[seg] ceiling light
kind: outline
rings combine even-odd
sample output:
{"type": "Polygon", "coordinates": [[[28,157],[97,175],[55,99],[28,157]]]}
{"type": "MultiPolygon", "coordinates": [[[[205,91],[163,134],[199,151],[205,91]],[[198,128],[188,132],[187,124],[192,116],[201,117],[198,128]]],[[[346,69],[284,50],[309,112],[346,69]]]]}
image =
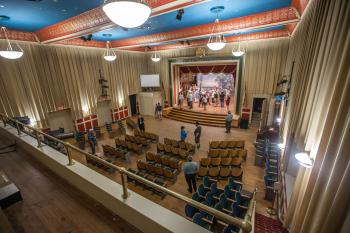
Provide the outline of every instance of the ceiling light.
{"type": "Polygon", "coordinates": [[[110,48],[109,44],[111,43],[108,41],[107,40],[106,46],[106,50],[104,54],[104,59],[107,61],[112,61],[116,60],[116,56],[115,52],[111,49],[110,48]]]}
{"type": "Polygon", "coordinates": [[[223,11],[225,7],[221,6],[217,6],[219,7],[213,7],[211,10],[212,13],[216,13],[217,14],[217,18],[216,19],[208,42],[207,45],[208,48],[214,51],[217,51],[222,49],[225,47],[226,43],[225,39],[223,35],[218,34],[216,34],[220,32],[219,15],[219,13],[223,11]]]}
{"type": "Polygon", "coordinates": [[[295,157],[299,163],[301,165],[307,168],[311,168],[313,165],[313,159],[310,158],[309,154],[305,152],[303,152],[295,154],[295,157]]]}
{"type": "Polygon", "coordinates": [[[152,53],[151,60],[154,62],[159,62],[161,59],[160,55],[159,55],[155,53],[153,55],[152,53]]]}
{"type": "Polygon", "coordinates": [[[238,46],[238,50],[235,51],[233,48],[232,52],[233,56],[239,57],[244,55],[246,53],[240,49],[240,38],[239,36],[238,46]]]}
{"type": "Polygon", "coordinates": [[[285,149],[285,145],[283,143],[279,143],[278,146],[280,149],[285,149]]]}
{"type": "Polygon", "coordinates": [[[137,27],[145,23],[149,17],[151,13],[151,8],[147,5],[137,0],[105,0],[105,3],[102,9],[110,20],[116,24],[122,27],[127,28],[132,28],[137,27]]]}
{"type": "Polygon", "coordinates": [[[21,47],[16,43],[16,45],[18,48],[19,49],[14,49],[13,46],[8,38],[7,34],[7,30],[5,27],[1,27],[1,29],[4,33],[7,43],[7,48],[5,49],[1,49],[0,52],[0,56],[1,56],[8,59],[18,59],[22,57],[23,55],[23,51],[21,47]]]}

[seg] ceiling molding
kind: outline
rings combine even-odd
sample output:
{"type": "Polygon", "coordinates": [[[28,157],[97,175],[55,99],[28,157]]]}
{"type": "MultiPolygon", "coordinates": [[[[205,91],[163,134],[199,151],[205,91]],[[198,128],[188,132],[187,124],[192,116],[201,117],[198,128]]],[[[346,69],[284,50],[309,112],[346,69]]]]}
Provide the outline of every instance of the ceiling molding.
{"type": "MultiPolygon", "coordinates": [[[[285,37],[289,37],[289,33],[288,30],[284,29],[282,30],[274,30],[265,32],[261,32],[249,34],[240,35],[225,37],[226,42],[228,43],[232,43],[240,41],[248,41],[257,40],[268,39],[285,37]]],[[[190,48],[201,47],[206,46],[208,40],[197,40],[195,41],[191,41],[189,45],[185,43],[182,44],[180,43],[165,45],[154,46],[149,48],[145,47],[124,48],[123,50],[134,51],[147,52],[151,52],[167,50],[183,49],[190,48]]]]}
{"type": "MultiPolygon", "coordinates": [[[[250,30],[294,23],[300,21],[298,13],[294,7],[287,7],[252,15],[221,21],[220,24],[220,30],[217,34],[237,33],[246,30],[250,30]]],[[[145,46],[155,44],[176,41],[186,39],[193,39],[207,37],[212,33],[213,23],[211,23],[172,31],[137,37],[120,40],[112,41],[110,46],[118,48],[145,46]]]]}
{"type": "MultiPolygon", "coordinates": [[[[13,30],[8,30],[7,28],[7,33],[8,39],[12,40],[23,41],[34,42],[38,42],[35,34],[30,32],[17,31],[13,30]]],[[[0,30],[0,39],[5,39],[5,35],[3,31],[4,30],[0,30]]]]}
{"type": "Polygon", "coordinates": [[[106,47],[106,43],[101,41],[86,41],[80,38],[76,38],[74,39],[57,42],[56,44],[67,45],[74,46],[91,47],[100,48],[104,48],[106,47]]]}
{"type": "MultiPolygon", "coordinates": [[[[51,43],[75,38],[80,37],[84,35],[94,33],[103,30],[111,28],[118,26],[110,21],[103,11],[101,6],[99,7],[83,13],[58,23],[42,29],[36,31],[36,34],[42,43],[51,43]]],[[[163,14],[187,7],[205,2],[207,0],[147,0],[148,3],[152,9],[151,17],[154,17],[158,15],[163,14]]]]}
{"type": "Polygon", "coordinates": [[[310,0],[292,0],[292,6],[295,7],[299,14],[302,15],[308,4],[310,0]]]}

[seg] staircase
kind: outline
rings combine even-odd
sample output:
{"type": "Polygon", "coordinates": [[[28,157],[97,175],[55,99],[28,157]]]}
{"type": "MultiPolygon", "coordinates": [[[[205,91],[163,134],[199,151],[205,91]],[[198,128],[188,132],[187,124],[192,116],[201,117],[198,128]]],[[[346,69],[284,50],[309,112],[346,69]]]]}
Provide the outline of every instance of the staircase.
{"type": "Polygon", "coordinates": [[[198,112],[187,110],[185,109],[181,110],[178,108],[172,108],[167,115],[164,115],[164,117],[175,120],[183,122],[195,124],[196,121],[198,121],[200,125],[212,126],[217,127],[225,127],[225,116],[227,115],[221,114],[215,114],[202,112],[198,112]]]}

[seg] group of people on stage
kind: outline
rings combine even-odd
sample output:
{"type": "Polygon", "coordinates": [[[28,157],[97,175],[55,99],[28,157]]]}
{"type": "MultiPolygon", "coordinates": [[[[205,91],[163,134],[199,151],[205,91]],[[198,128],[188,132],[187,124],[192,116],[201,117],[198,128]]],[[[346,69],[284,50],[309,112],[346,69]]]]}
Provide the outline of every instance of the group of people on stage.
{"type": "Polygon", "coordinates": [[[185,98],[187,101],[187,105],[191,110],[193,107],[193,103],[199,103],[198,107],[202,107],[205,111],[207,107],[207,105],[212,105],[216,107],[219,106],[219,102],[221,108],[224,108],[226,103],[227,110],[229,110],[229,108],[231,97],[231,93],[230,89],[225,89],[214,87],[216,88],[208,89],[202,89],[194,85],[189,89],[185,92],[181,88],[178,95],[178,100],[180,108],[182,109],[184,104],[185,98]]]}

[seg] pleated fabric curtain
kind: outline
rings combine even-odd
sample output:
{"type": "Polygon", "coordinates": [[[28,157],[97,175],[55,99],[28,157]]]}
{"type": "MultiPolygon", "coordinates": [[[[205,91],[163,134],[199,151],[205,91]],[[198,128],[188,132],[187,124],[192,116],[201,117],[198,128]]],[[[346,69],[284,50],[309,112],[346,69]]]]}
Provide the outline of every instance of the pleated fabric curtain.
{"type": "MultiPolygon", "coordinates": [[[[293,233],[330,233],[349,232],[350,228],[349,216],[350,210],[350,108],[350,2],[346,0],[312,0],[304,14],[300,23],[292,37],[287,61],[286,74],[290,71],[292,62],[295,61],[294,73],[292,80],[290,100],[287,107],[283,129],[283,134],[285,141],[292,141],[292,145],[286,145],[294,151],[303,150],[310,151],[311,157],[315,159],[314,166],[310,169],[300,167],[297,176],[292,196],[288,207],[284,224],[293,233]]],[[[294,156],[291,152],[287,157],[294,156]]]]}
{"type": "MultiPolygon", "coordinates": [[[[117,52],[117,60],[113,62],[108,62],[103,59],[103,50],[99,49],[72,47],[39,45],[31,43],[20,43],[24,51],[24,56],[18,60],[12,60],[0,59],[0,87],[1,93],[0,110],[10,115],[27,115],[33,119],[41,122],[43,126],[46,126],[47,120],[47,112],[54,111],[58,106],[71,107],[74,118],[80,118],[84,115],[82,108],[89,108],[88,114],[96,113],[97,103],[100,94],[100,87],[98,81],[100,68],[106,80],[108,80],[109,88],[108,93],[112,101],[112,107],[123,106],[127,104],[128,95],[137,93],[139,90],[139,75],[147,72],[147,64],[145,55],[140,53],[117,52]]],[[[1,47],[5,41],[0,41],[1,47]]]]}

